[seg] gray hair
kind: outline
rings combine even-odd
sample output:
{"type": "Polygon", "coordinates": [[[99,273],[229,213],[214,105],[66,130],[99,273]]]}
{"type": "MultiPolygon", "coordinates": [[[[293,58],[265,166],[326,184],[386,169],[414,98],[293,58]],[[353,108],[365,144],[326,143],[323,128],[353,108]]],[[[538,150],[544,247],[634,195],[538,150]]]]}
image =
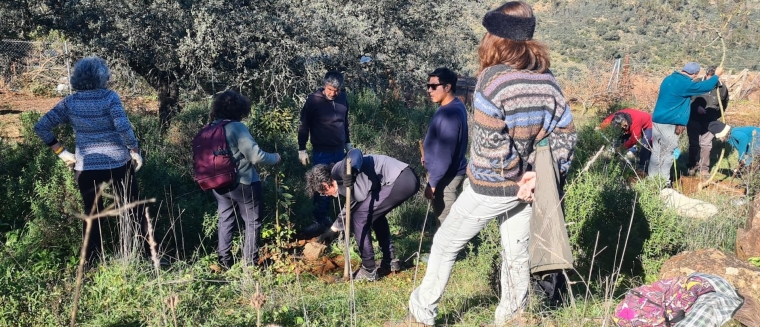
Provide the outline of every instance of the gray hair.
{"type": "Polygon", "coordinates": [[[327,86],[329,85],[339,89],[343,86],[344,81],[344,77],[343,76],[340,72],[336,71],[330,71],[325,74],[323,81],[323,86],[327,86]]]}
{"type": "Polygon", "coordinates": [[[71,87],[76,90],[83,90],[106,89],[106,84],[110,78],[111,74],[105,60],[96,56],[90,56],[79,60],[75,65],[73,73],[70,79],[71,87]]]}

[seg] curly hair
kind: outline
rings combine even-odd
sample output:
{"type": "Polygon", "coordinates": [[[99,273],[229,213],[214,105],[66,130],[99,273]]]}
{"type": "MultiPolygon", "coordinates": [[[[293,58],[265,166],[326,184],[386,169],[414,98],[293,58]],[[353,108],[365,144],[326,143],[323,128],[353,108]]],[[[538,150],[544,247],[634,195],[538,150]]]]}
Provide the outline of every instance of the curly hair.
{"type": "Polygon", "coordinates": [[[86,90],[105,89],[111,75],[110,71],[104,59],[96,56],[90,56],[79,60],[75,65],[74,70],[70,79],[70,84],[73,89],[78,90],[86,90]]]}
{"type": "Polygon", "coordinates": [[[305,191],[309,196],[313,197],[315,193],[320,193],[325,191],[323,183],[331,184],[332,180],[331,175],[332,168],[334,167],[334,164],[327,165],[323,164],[318,164],[308,171],[307,171],[305,175],[306,183],[305,191]]]}
{"type": "Polygon", "coordinates": [[[246,117],[250,114],[252,103],[248,98],[232,90],[226,90],[226,91],[216,94],[211,105],[211,112],[210,114],[211,120],[222,119],[227,119],[239,121],[246,117]]]}
{"type": "MultiPolygon", "coordinates": [[[[509,66],[517,70],[529,70],[543,73],[550,68],[550,61],[548,47],[544,44],[538,41],[532,39],[523,41],[517,41],[499,37],[490,33],[486,32],[478,48],[478,52],[480,67],[478,73],[487,68],[495,65],[504,64],[509,66]]],[[[512,1],[504,4],[495,10],[507,15],[526,18],[533,17],[533,12],[531,7],[527,4],[521,1],[512,1]]]]}

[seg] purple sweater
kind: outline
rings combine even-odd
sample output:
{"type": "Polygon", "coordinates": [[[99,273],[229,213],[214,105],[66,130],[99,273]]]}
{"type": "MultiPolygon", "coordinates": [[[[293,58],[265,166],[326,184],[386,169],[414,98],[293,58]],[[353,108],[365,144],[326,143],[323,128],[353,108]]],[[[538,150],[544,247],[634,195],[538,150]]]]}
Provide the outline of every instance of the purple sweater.
{"type": "Polygon", "coordinates": [[[423,145],[425,167],[429,173],[428,184],[435,189],[440,180],[445,177],[465,175],[467,166],[465,155],[467,151],[468,141],[467,113],[464,104],[456,97],[454,100],[447,104],[438,108],[432,118],[423,145]]]}

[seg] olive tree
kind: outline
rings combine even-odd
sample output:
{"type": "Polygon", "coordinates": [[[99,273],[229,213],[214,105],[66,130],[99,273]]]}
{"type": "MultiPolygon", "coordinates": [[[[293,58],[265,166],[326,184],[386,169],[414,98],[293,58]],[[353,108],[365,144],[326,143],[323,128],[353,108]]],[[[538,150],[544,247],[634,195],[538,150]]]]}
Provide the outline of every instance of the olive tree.
{"type": "Polygon", "coordinates": [[[78,44],[84,53],[91,53],[122,61],[137,74],[143,77],[158,94],[160,118],[166,122],[178,111],[181,90],[203,90],[205,84],[213,78],[229,85],[245,87],[256,95],[275,102],[294,95],[306,93],[326,70],[342,70],[352,84],[382,88],[391,85],[407,87],[425,77],[423,73],[441,65],[460,70],[473,52],[477,42],[473,27],[485,10],[477,1],[435,2],[419,0],[400,1],[334,0],[307,1],[273,0],[250,1],[236,0],[157,0],[153,1],[51,0],[6,0],[0,3],[0,18],[7,22],[6,29],[23,37],[24,32],[58,30],[78,44]]]}

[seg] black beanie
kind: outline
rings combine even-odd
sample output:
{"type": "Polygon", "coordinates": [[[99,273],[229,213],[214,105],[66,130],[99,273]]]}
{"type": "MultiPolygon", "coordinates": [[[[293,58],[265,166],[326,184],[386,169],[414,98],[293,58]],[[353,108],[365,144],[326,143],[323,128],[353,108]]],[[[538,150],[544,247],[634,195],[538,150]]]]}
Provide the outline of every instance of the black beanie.
{"type": "Polygon", "coordinates": [[[535,31],[536,20],[534,16],[528,17],[520,17],[508,15],[497,10],[487,12],[483,19],[482,24],[489,33],[499,37],[516,41],[522,41],[531,40],[535,31]]]}

